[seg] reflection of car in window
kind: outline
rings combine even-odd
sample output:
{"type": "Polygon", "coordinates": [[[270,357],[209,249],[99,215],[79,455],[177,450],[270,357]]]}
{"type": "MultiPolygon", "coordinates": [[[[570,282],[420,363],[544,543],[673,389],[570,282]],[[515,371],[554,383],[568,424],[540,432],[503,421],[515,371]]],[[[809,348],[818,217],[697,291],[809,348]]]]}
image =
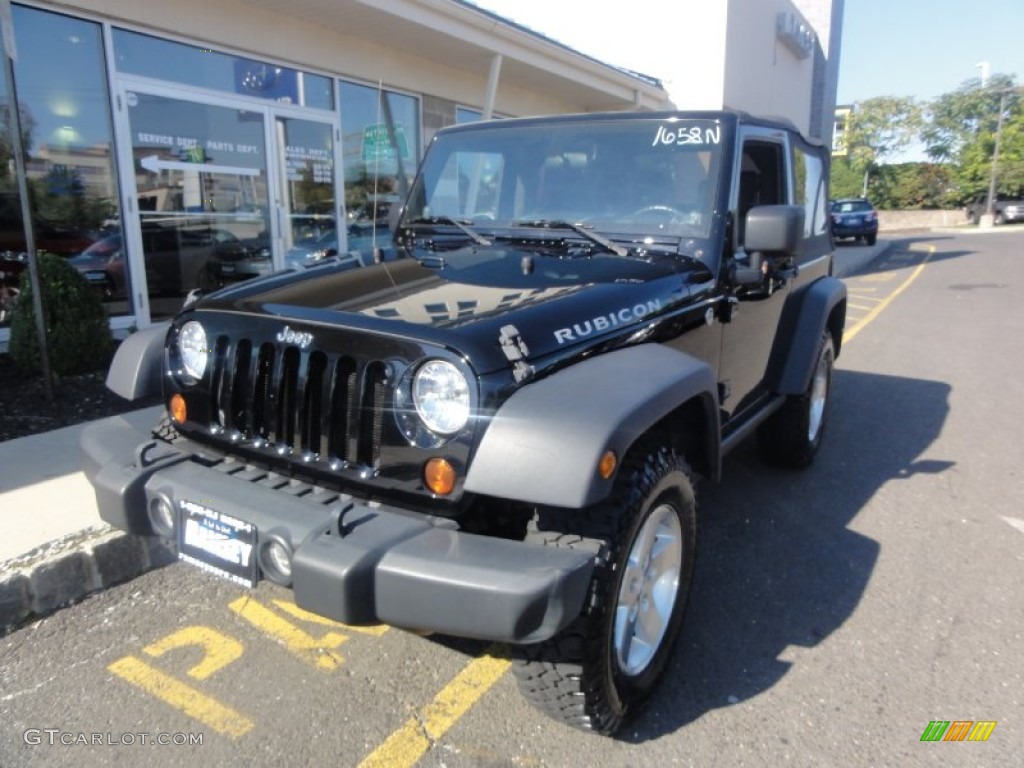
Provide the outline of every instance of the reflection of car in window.
{"type": "Polygon", "coordinates": [[[217,244],[214,248],[206,269],[205,281],[201,281],[199,287],[208,288],[270,274],[273,270],[271,245],[269,235],[264,233],[254,238],[236,240],[217,244]]]}
{"type": "Polygon", "coordinates": [[[74,266],[101,295],[106,300],[121,298],[126,295],[127,279],[122,236],[118,234],[109,236],[97,242],[79,254],[69,258],[69,263],[74,266]]]}
{"type": "Polygon", "coordinates": [[[315,264],[338,253],[338,243],[336,231],[323,231],[320,235],[302,239],[286,252],[285,259],[286,267],[293,268],[315,264]]]}
{"type": "Polygon", "coordinates": [[[392,205],[399,202],[399,196],[392,194],[379,194],[349,210],[347,218],[351,222],[387,221],[392,205]]]}
{"type": "MultiPolygon", "coordinates": [[[[143,254],[148,292],[157,295],[180,295],[197,286],[198,277],[204,274],[214,249],[238,241],[230,231],[217,228],[186,229],[156,224],[144,224],[141,229],[143,254]]],[[[128,277],[123,236],[119,233],[103,238],[69,260],[106,299],[123,298],[127,293],[128,277]]]]}

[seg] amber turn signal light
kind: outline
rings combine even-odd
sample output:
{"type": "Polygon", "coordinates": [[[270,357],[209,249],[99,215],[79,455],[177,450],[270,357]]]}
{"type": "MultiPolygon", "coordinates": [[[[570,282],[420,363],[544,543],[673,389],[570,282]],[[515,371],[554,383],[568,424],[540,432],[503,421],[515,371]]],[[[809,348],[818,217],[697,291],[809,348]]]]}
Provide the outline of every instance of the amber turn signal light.
{"type": "Polygon", "coordinates": [[[178,423],[185,423],[187,416],[187,410],[185,400],[181,394],[174,394],[170,400],[169,409],[172,420],[178,423]]]}
{"type": "Polygon", "coordinates": [[[451,493],[455,486],[456,478],[456,470],[447,459],[434,457],[427,461],[424,468],[424,478],[426,485],[435,495],[446,495],[451,493]]]}
{"type": "Polygon", "coordinates": [[[617,459],[616,455],[613,451],[607,450],[600,458],[598,466],[598,471],[601,478],[607,480],[613,475],[617,466],[617,459]]]}

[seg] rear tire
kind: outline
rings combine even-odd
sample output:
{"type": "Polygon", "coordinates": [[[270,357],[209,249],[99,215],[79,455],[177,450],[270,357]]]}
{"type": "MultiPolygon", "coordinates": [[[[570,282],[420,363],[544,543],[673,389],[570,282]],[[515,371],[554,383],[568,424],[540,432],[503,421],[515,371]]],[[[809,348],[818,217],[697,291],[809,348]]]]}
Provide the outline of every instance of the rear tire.
{"type": "Polygon", "coordinates": [[[696,535],[695,499],[689,469],[684,460],[667,448],[654,446],[631,453],[622,467],[609,500],[585,509],[539,508],[526,539],[548,546],[599,549],[588,601],[581,615],[567,628],[548,641],[516,649],[513,671],[522,695],[535,706],[553,718],[574,727],[610,736],[649,696],[659,681],[679,633],[692,578],[696,535]]]}
{"type": "Polygon", "coordinates": [[[816,364],[806,391],[801,395],[789,397],[783,406],[768,419],[758,430],[758,445],[763,459],[770,464],[800,469],[810,465],[821,443],[829,416],[834,362],[834,343],[830,333],[825,331],[820,342],[816,364]]]}
{"type": "Polygon", "coordinates": [[[868,246],[874,246],[877,241],[877,235],[872,235],[866,236],[866,242],[868,246]]]}

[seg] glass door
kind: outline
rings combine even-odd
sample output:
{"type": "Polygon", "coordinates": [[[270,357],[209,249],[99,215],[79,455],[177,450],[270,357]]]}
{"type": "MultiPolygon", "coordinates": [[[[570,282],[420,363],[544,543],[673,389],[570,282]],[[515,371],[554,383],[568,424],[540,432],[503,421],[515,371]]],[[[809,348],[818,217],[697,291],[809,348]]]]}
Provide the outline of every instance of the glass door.
{"type": "Polygon", "coordinates": [[[346,234],[338,228],[340,210],[336,196],[334,123],[281,114],[277,112],[273,118],[277,167],[276,179],[277,241],[275,250],[284,256],[282,267],[291,268],[314,264],[336,253],[346,253],[346,234]]]}
{"type": "Polygon", "coordinates": [[[174,87],[122,77],[118,101],[119,162],[128,172],[122,174],[126,215],[110,249],[112,262],[132,289],[139,327],[174,315],[191,289],[209,290],[283,269],[313,263],[346,249],[345,231],[337,229],[342,213],[335,191],[338,187],[336,152],[337,119],[330,114],[298,107],[203,96],[174,87]]]}
{"type": "Polygon", "coordinates": [[[194,288],[209,288],[267,273],[273,270],[270,187],[267,165],[266,110],[205,103],[188,98],[127,88],[122,93],[130,141],[132,177],[125,188],[132,191],[137,218],[129,218],[119,235],[129,248],[118,250],[122,268],[128,270],[139,294],[140,324],[169,317],[182,307],[183,298],[194,288]]]}

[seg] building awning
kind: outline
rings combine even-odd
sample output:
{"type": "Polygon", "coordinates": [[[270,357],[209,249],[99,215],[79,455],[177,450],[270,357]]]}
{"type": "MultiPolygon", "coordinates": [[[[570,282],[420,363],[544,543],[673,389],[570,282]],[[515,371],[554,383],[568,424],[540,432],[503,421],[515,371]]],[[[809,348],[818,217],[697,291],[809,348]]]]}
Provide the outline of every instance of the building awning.
{"type": "MultiPolygon", "coordinates": [[[[490,66],[496,55],[501,57],[499,89],[509,87],[542,94],[582,112],[634,109],[652,110],[672,108],[668,95],[659,80],[612,66],[463,0],[240,0],[241,4],[263,12],[311,24],[384,48],[401,50],[464,72],[479,73],[481,85],[480,94],[458,94],[463,100],[477,95],[476,102],[482,104],[490,66]]],[[[455,94],[436,93],[451,99],[455,94]]],[[[401,83],[384,83],[400,87],[401,83]]]]}

